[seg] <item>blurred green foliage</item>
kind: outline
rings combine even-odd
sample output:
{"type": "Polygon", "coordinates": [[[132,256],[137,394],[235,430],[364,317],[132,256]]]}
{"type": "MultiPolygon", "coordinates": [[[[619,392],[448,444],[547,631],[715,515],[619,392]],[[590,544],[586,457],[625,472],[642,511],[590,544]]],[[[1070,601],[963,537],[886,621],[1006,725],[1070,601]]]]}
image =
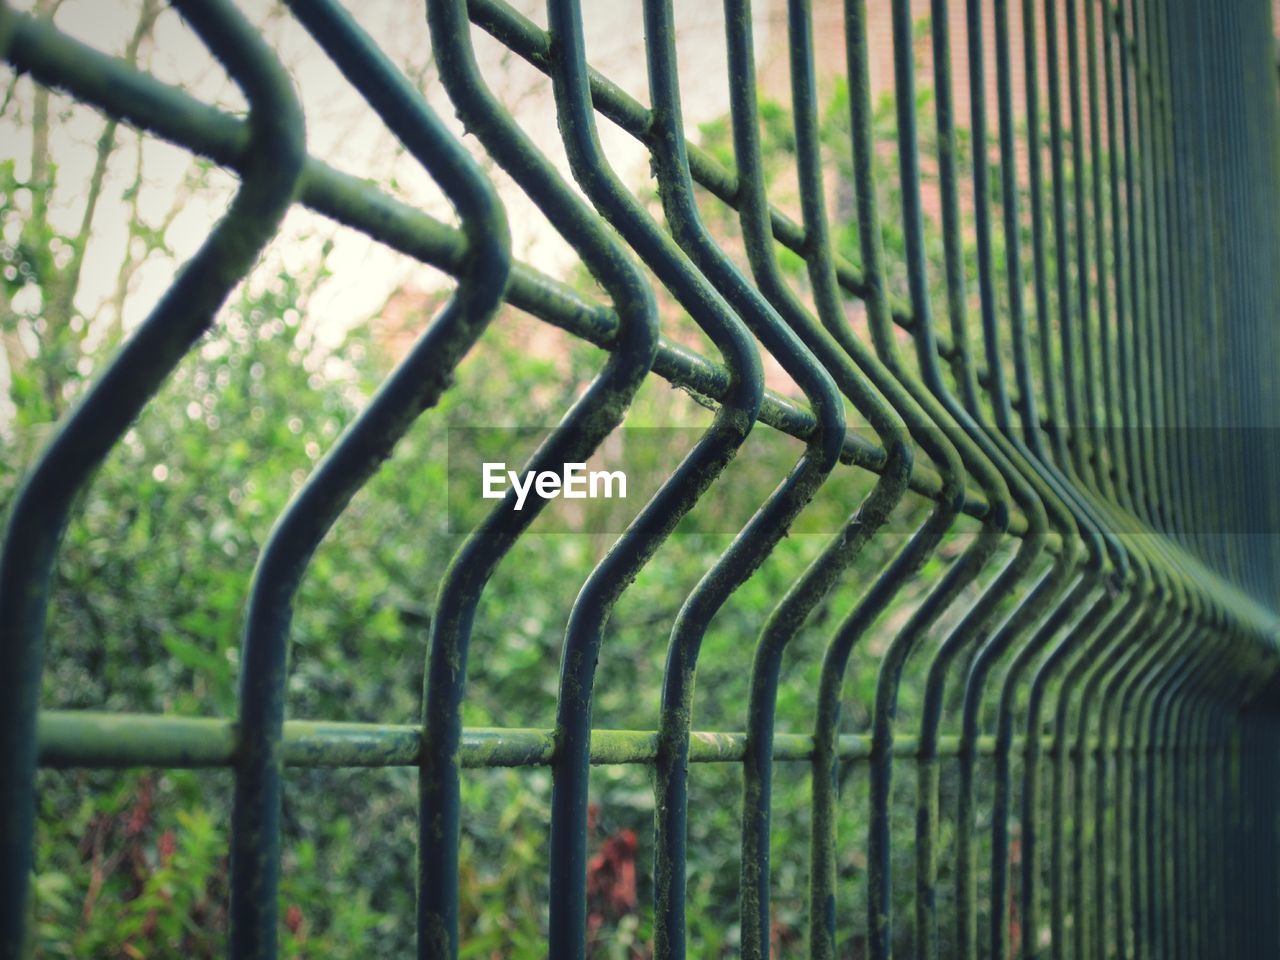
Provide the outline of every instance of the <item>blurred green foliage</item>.
{"type": "MultiPolygon", "coordinates": [[[[334,349],[320,346],[306,322],[310,297],[325,278],[322,262],[308,276],[281,272],[251,277],[104,464],[75,509],[55,573],[45,672],[44,706],[234,717],[240,618],[256,553],[292,492],[384,376],[391,362],[377,324],[359,325],[334,349]]],[[[459,370],[456,387],[410,431],[391,460],[353,501],[311,563],[296,603],[288,706],[292,717],[413,724],[419,716],[426,643],[436,585],[458,539],[445,529],[446,427],[450,424],[551,426],[602,363],[601,353],[557,332],[549,349],[534,321],[506,311],[459,370]]],[[[36,957],[217,957],[225,935],[229,772],[41,772],[35,896],[36,957]]],[[[289,772],[286,786],[282,934],[286,957],[407,956],[413,939],[416,779],[413,770],[289,772]]],[[[563,629],[577,589],[612,538],[541,533],[536,528],[516,546],[485,592],[471,645],[468,725],[551,726],[563,629]]],[[[534,770],[469,771],[465,777],[462,887],[464,958],[544,956],[549,774],[534,770]]],[[[38,308],[58,290],[60,253],[71,241],[32,216],[4,246],[4,331],[25,330],[39,350],[11,372],[15,440],[0,458],[0,495],[5,501],[53,420],[78,396],[121,334],[87,343],[88,317],[52,317],[38,308]],[[20,292],[41,294],[25,313],[8,307],[20,292]]],[[[683,598],[730,540],[723,535],[690,532],[673,538],[626,592],[610,624],[599,669],[594,722],[601,727],[648,730],[656,726],[666,636],[683,598]]],[[[689,841],[690,952],[696,957],[727,956],[736,950],[740,772],[734,764],[693,770],[689,841]]],[[[822,535],[791,536],[719,614],[702,648],[695,728],[741,730],[751,647],[769,610],[823,545],[822,535]]],[[[628,910],[593,909],[593,957],[645,957],[651,934],[651,784],[644,768],[599,768],[593,773],[592,849],[603,858],[626,830],[638,837],[634,890],[613,889],[628,910]]],[[[803,763],[777,768],[773,847],[775,942],[780,957],[799,951],[807,921],[808,777],[803,763]]],[[[823,643],[902,540],[888,534],[876,540],[792,644],[777,710],[779,731],[807,734],[823,643]]],[[[888,638],[965,542],[951,537],[857,651],[846,684],[846,731],[866,729],[879,657],[888,638]]],[[[840,820],[841,917],[850,955],[858,956],[863,933],[865,785],[851,766],[840,820]]],[[[841,253],[858,260],[848,196],[848,94],[841,84],[822,117],[837,172],[835,230],[841,253]]],[[[659,380],[649,381],[628,418],[629,425],[707,424],[711,413],[659,380]]],[[[782,177],[794,148],[787,110],[766,102],[761,113],[771,177],[782,177]]],[[[890,158],[880,155],[888,263],[902,264],[896,175],[890,158]]],[[[841,467],[822,494],[841,515],[853,512],[873,478],[841,467]]],[[[10,162],[0,166],[0,233],[21,216],[15,195],[52,189],[54,181],[19,183],[10,162]]],[[[703,128],[703,146],[731,165],[727,122],[703,128]]],[[[733,472],[754,469],[751,439],[713,496],[733,496],[733,472]]],[[[876,138],[891,145],[895,136],[891,102],[876,109],[876,138]]],[[[915,804],[910,770],[896,780],[905,829],[915,804]]],[[[920,679],[909,670],[899,710],[909,729],[920,679]]],[[[922,517],[927,504],[910,496],[901,507],[903,532],[922,517]]],[[[734,217],[722,208],[713,226],[733,246],[734,217]]],[[[786,253],[788,273],[803,291],[800,260],[786,253]]],[[[897,883],[908,903],[909,847],[897,883]]]]}

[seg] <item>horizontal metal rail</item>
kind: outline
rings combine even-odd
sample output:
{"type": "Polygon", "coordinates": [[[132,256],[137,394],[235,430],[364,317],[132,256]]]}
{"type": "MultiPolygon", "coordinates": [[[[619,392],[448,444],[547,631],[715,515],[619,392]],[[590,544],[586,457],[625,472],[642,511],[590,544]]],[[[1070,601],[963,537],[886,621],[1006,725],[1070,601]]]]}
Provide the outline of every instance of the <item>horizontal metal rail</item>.
{"type": "MultiPolygon", "coordinates": [[[[147,767],[174,769],[235,767],[238,737],[235,723],[221,720],[72,711],[47,711],[41,714],[38,732],[40,764],[53,768],[112,768],[147,767]]],[[[419,766],[422,758],[422,735],[420,726],[292,721],[285,722],[283,737],[284,761],[288,767],[341,768],[419,766]]],[[[507,728],[465,728],[461,737],[460,762],[464,768],[547,766],[553,759],[554,731],[507,728]]],[[[593,765],[651,765],[657,757],[658,732],[593,729],[590,760],[593,765]]],[[[695,763],[742,763],[746,752],[746,734],[692,731],[688,761],[695,763]]],[[[813,737],[795,734],[777,734],[772,758],[779,761],[809,761],[814,757],[813,737]]],[[[871,755],[870,739],[846,734],[838,739],[838,755],[841,760],[866,761],[871,755]]],[[[919,744],[914,738],[905,737],[895,741],[895,755],[906,759],[919,755],[919,744]]],[[[937,747],[939,757],[958,756],[959,737],[943,736],[937,747]]],[[[979,755],[994,755],[995,737],[979,737],[975,749],[979,755]]],[[[1108,751],[1126,749],[1117,741],[1111,742],[1108,751]]],[[[1100,745],[1091,741],[1085,748],[1094,752],[1100,745]]],[[[1052,750],[1052,740],[1040,743],[1052,750]]]]}

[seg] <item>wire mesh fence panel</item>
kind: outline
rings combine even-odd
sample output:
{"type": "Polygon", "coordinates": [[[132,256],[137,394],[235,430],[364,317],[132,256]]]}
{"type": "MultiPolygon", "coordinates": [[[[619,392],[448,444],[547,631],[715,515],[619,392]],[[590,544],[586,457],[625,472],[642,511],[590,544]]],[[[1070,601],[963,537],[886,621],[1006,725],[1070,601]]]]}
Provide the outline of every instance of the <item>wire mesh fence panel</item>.
{"type": "MultiPolygon", "coordinates": [[[[52,19],[0,5],[0,47],[12,73],[235,174],[235,193],[220,220],[27,461],[9,500],[0,572],[0,954],[19,958],[38,951],[34,854],[41,769],[229,770],[225,950],[233,957],[274,957],[297,920],[281,910],[281,865],[292,853],[285,776],[407,768],[416,867],[396,868],[417,909],[395,919],[422,958],[504,955],[515,941],[486,939],[465,884],[478,856],[463,834],[483,804],[467,786],[479,773],[513,767],[515,792],[549,772],[544,799],[521,810],[538,836],[532,949],[554,956],[1043,957],[1272,957],[1280,955],[1277,874],[1280,480],[1280,108],[1273,14],[1265,0],[930,0],[725,0],[721,17],[725,122],[692,129],[674,0],[641,0],[644,97],[591,65],[581,0],[549,0],[540,24],[500,0],[428,0],[419,20],[432,71],[410,77],[337,0],[288,0],[276,14],[297,23],[452,207],[449,223],[308,151],[305,110],[280,56],[232,0],[173,0],[178,15],[244,98],[236,114],[65,33],[52,19]],[[452,278],[412,345],[294,485],[238,598],[233,711],[196,714],[46,707],[59,651],[44,639],[65,611],[50,599],[61,544],[100,468],[198,345],[298,206],[452,278]],[[509,307],[598,350],[534,439],[498,433],[497,450],[528,457],[446,542],[451,558],[422,590],[421,718],[290,719],[290,649],[299,590],[331,529],[380,474],[417,476],[393,448],[450,403],[464,359],[502,334],[509,307]],[[666,437],[644,495],[610,507],[587,569],[560,583],[559,674],[541,680],[555,718],[543,727],[471,723],[477,672],[493,687],[522,645],[477,626],[501,570],[533,594],[552,516],[583,523],[568,499],[575,468],[646,450],[628,414],[656,378],[695,398],[703,419],[666,437]],[[495,45],[547,84],[558,143],[502,102],[489,69],[495,45]],[[585,280],[513,256],[514,198],[547,222],[585,280]],[[601,771],[652,821],[595,842],[601,771]],[[643,606],[658,582],[680,596],[643,627],[648,642],[621,661],[614,615],[643,606]],[[604,682],[648,698],[651,730],[601,725],[595,695],[604,682]],[[678,565],[671,550],[697,522],[710,552],[678,565]],[[644,189],[618,157],[620,136],[649,163],[644,189]],[[601,932],[603,915],[646,916],[638,927],[601,932]]],[[[183,648],[195,673],[228,668],[183,648]]],[[[517,396],[506,412],[518,419],[536,400],[517,396]]]]}

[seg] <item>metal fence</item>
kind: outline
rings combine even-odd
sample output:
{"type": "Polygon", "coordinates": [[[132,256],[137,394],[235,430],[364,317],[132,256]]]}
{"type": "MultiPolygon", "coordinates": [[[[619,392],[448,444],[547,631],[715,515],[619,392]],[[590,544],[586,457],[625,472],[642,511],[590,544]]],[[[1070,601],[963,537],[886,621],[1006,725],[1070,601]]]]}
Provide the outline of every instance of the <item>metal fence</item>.
{"type": "Polygon", "coordinates": [[[283,68],[229,0],[182,0],[174,4],[245,95],[248,117],[226,114],[61,34],[51,24],[0,6],[0,45],[11,68],[238,173],[240,189],[225,217],[47,444],[11,505],[0,570],[0,941],[4,957],[23,953],[38,767],[225,766],[234,770],[230,955],[275,956],[283,768],[413,765],[420,771],[417,941],[421,957],[458,956],[460,781],[465,767],[549,765],[554,779],[550,828],[550,956],[585,955],[588,770],[592,764],[652,764],[656,794],[655,955],[684,956],[689,763],[742,764],[741,953],[761,958],[770,947],[770,802],[774,760],[808,760],[812,783],[808,951],[835,957],[840,923],[866,911],[865,956],[1050,957],[1278,957],[1277,758],[1277,421],[1280,408],[1280,161],[1274,35],[1265,0],[1024,0],[1017,63],[1007,0],[958,4],[935,0],[918,34],[908,0],[891,2],[900,209],[877,200],[867,0],[847,0],[844,11],[858,264],[836,255],[821,153],[810,4],[790,0],[787,19],[798,221],[771,206],[762,169],[750,2],[725,0],[734,170],[685,141],[670,0],[646,0],[647,108],[586,64],[578,0],[549,0],[547,32],[496,0],[430,0],[425,10],[440,80],[467,129],[572,246],[609,299],[598,303],[512,257],[503,203],[478,166],[413,86],[333,0],[291,0],[287,6],[452,201],[462,227],[450,227],[305,153],[302,113],[283,68]],[[262,549],[247,601],[235,720],[39,711],[49,577],[75,496],[245,275],[295,202],[457,277],[453,298],[302,486],[262,549]],[[715,403],[715,420],[582,586],[567,625],[554,730],[475,731],[461,726],[471,621],[489,576],[546,502],[515,513],[511,496],[463,543],[436,594],[421,728],[285,720],[291,602],[313,550],[416,417],[433,407],[503,301],[599,346],[608,362],[534,455],[534,470],[584,460],[619,425],[640,382],[653,373],[715,403]],[[685,601],[670,638],[659,730],[643,733],[592,730],[592,689],[603,629],[615,602],[759,423],[804,441],[804,454],[685,601]],[[820,488],[853,470],[877,474],[873,490],[771,614],[754,647],[746,733],[690,736],[698,645],[709,621],[764,560],[820,488]],[[475,27],[550,76],[574,190],[493,97],[472,53],[475,27]],[[851,653],[959,523],[976,532],[884,645],[868,736],[841,735],[842,678],[851,653]],[[788,642],[830,590],[860,597],[825,650],[812,736],[774,735],[774,704],[788,642]],[[864,764],[869,807],[866,904],[851,904],[836,883],[839,769],[864,764]],[[633,135],[649,153],[664,215],[660,224],[612,169],[596,135],[601,116],[633,135]],[[869,583],[841,577],[908,495],[931,500],[928,517],[869,583]],[[700,356],[662,336],[650,274],[706,334],[720,356],[700,356]],[[735,212],[750,269],[742,272],[704,224],[697,190],[735,212]],[[926,657],[920,723],[904,730],[895,715],[906,662],[926,657]],[[804,394],[804,403],[763,389],[761,351],[771,354],[804,394]],[[891,817],[894,772],[915,770],[916,821],[891,817]],[[915,915],[894,910],[892,870],[914,861],[915,915]],[[952,892],[939,891],[939,829],[954,824],[952,892]],[[926,204],[940,216],[941,277],[929,276],[926,204]],[[968,116],[957,115],[951,58],[966,55],[968,116]],[[884,223],[901,224],[906,264],[886,263],[884,223]],[[809,300],[778,264],[782,248],[804,262],[809,300]],[[890,302],[885,275],[905,265],[908,302],[890,302]],[[932,100],[915,96],[920,49],[931,66],[932,100]],[[958,771],[953,805],[939,803],[942,767],[958,771]],[[944,637],[938,618],[982,585],[944,637]],[[922,200],[922,158],[938,179],[938,197],[922,200]],[[853,300],[865,309],[865,337],[847,318],[853,300]],[[943,710],[948,683],[962,692],[959,711],[943,710]]]}

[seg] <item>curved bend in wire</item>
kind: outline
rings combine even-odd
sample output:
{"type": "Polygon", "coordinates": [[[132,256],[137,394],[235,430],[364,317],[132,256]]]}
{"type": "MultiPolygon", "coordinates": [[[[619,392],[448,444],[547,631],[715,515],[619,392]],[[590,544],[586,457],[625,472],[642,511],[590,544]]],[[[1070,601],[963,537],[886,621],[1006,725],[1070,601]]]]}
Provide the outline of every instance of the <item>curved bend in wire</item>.
{"type": "MultiPolygon", "coordinates": [[[[285,72],[268,47],[238,11],[226,0],[175,3],[182,15],[244,93],[249,104],[250,151],[239,188],[227,212],[143,322],[64,420],[21,484],[13,500],[0,554],[0,643],[7,665],[0,687],[0,839],[0,945],[23,943],[34,828],[35,723],[39,699],[49,579],[71,504],[92,473],[183,356],[213,322],[218,309],[273,236],[291,202],[305,156],[304,117],[285,72]]],[[[14,35],[7,20],[17,15],[0,5],[0,39],[14,35]]]]}

